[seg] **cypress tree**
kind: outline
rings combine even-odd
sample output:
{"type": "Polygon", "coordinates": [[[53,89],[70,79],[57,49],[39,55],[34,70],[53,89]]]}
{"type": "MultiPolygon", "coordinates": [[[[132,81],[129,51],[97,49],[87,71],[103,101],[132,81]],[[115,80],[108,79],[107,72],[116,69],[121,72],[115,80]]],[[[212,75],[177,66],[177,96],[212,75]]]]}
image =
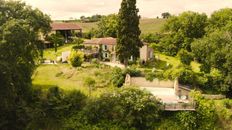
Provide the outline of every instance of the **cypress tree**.
{"type": "Polygon", "coordinates": [[[116,53],[120,61],[124,63],[127,67],[128,61],[128,60],[131,56],[135,59],[139,57],[139,50],[142,46],[142,43],[139,37],[141,33],[140,29],[139,28],[139,21],[140,17],[138,14],[139,11],[137,7],[136,6],[136,0],[123,0],[121,4],[121,8],[119,11],[118,30],[118,36],[117,40],[116,53]]]}

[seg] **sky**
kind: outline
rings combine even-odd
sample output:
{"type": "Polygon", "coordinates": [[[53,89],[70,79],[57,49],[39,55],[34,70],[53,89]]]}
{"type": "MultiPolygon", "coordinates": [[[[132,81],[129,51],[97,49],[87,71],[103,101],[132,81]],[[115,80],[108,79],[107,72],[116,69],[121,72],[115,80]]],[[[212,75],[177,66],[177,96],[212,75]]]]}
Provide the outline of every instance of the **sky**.
{"type": "MultiPolygon", "coordinates": [[[[118,13],[119,7],[120,9],[121,0],[21,0],[23,1],[35,8],[38,8],[48,15],[50,15],[53,20],[58,20],[79,19],[81,15],[82,16],[90,16],[95,14],[108,15],[106,14],[118,13]]],[[[230,7],[232,7],[232,0],[137,0],[137,7],[140,9],[139,14],[144,18],[154,18],[158,16],[161,17],[162,12],[168,12],[172,14],[177,15],[184,11],[194,11],[202,13],[205,13],[209,15],[216,10],[223,8],[230,7]]]]}

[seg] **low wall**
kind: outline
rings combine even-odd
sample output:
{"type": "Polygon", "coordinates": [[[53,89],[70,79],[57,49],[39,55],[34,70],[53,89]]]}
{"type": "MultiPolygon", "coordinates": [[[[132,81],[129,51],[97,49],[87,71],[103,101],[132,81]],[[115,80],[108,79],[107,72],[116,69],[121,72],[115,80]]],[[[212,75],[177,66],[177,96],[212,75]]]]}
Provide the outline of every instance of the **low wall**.
{"type": "Polygon", "coordinates": [[[225,99],[227,97],[224,95],[215,95],[203,94],[203,97],[207,99],[216,100],[225,99]]]}

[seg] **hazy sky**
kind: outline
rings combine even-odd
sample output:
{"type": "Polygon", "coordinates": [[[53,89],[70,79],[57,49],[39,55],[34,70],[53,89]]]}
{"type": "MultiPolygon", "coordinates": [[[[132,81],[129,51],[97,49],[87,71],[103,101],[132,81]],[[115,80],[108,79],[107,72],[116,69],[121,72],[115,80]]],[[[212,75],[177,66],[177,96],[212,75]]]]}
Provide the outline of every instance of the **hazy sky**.
{"type": "MultiPolygon", "coordinates": [[[[78,18],[83,15],[88,16],[95,14],[103,14],[105,15],[113,13],[117,13],[120,7],[121,0],[22,0],[24,1],[28,4],[38,8],[51,16],[53,20],[62,19],[78,18]]],[[[230,7],[232,7],[232,0],[137,0],[137,5],[140,11],[139,14],[143,17],[154,17],[159,16],[164,12],[169,12],[172,14],[178,14],[184,11],[188,11],[188,10],[200,12],[204,12],[208,14],[211,14],[212,12],[221,8],[230,7]]]]}

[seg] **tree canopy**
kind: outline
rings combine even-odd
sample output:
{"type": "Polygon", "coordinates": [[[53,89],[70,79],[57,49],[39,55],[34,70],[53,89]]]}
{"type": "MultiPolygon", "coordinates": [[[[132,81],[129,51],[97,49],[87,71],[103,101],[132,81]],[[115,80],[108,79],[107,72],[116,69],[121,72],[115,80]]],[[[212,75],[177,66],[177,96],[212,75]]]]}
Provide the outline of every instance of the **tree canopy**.
{"type": "Polygon", "coordinates": [[[185,12],[181,14],[178,16],[173,16],[167,20],[167,22],[164,26],[164,31],[167,35],[166,36],[161,42],[162,46],[163,46],[166,53],[170,55],[176,55],[181,48],[188,50],[186,51],[191,51],[191,42],[195,39],[203,37],[203,36],[205,33],[205,28],[207,25],[207,18],[206,14],[201,14],[188,11],[190,12],[185,12]]]}
{"type": "Polygon", "coordinates": [[[112,14],[107,16],[102,17],[98,24],[98,28],[97,32],[100,34],[97,34],[103,37],[112,37],[116,38],[117,36],[118,20],[118,16],[116,14],[112,14]]]}
{"type": "Polygon", "coordinates": [[[138,8],[136,6],[136,0],[123,0],[121,4],[121,7],[119,11],[118,18],[119,16],[118,25],[118,32],[117,36],[118,36],[117,40],[116,53],[120,61],[124,62],[125,66],[126,65],[128,64],[128,60],[132,55],[135,60],[138,56],[139,58],[139,50],[141,46],[142,48],[142,43],[139,37],[141,33],[140,29],[139,28],[139,22],[140,16],[138,16],[138,12],[139,12],[138,8]]]}
{"type": "Polygon", "coordinates": [[[0,89],[0,99],[5,102],[0,104],[0,121],[5,123],[0,123],[0,127],[4,129],[23,129],[28,118],[25,113],[24,106],[26,106],[28,100],[31,95],[31,77],[36,63],[36,59],[39,55],[38,47],[40,43],[40,36],[45,34],[50,31],[50,18],[37,9],[33,9],[29,6],[24,3],[17,1],[8,1],[0,0],[0,11],[1,9],[0,18],[0,64],[0,77],[5,77],[0,79],[1,86],[0,89]]]}
{"type": "Polygon", "coordinates": [[[166,19],[172,16],[171,15],[169,12],[165,12],[161,14],[163,19],[166,19]]]}

